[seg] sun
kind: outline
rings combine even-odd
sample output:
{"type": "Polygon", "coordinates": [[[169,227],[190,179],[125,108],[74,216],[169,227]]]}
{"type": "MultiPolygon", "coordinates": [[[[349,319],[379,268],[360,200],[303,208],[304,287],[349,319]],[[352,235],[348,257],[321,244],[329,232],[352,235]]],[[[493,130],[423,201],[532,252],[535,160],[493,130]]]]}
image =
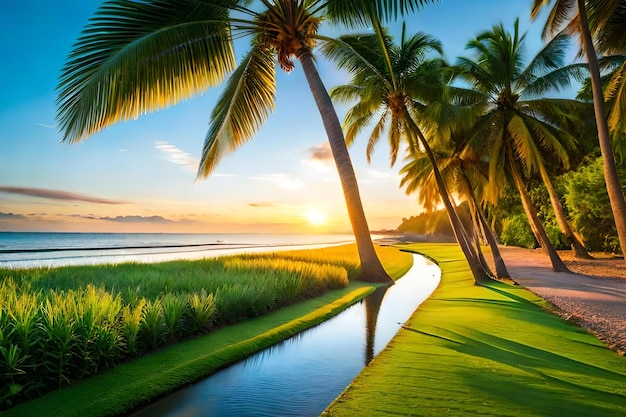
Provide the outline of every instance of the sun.
{"type": "Polygon", "coordinates": [[[304,215],[308,223],[314,226],[320,226],[326,224],[326,218],[325,214],[316,209],[312,208],[311,207],[304,215]]]}

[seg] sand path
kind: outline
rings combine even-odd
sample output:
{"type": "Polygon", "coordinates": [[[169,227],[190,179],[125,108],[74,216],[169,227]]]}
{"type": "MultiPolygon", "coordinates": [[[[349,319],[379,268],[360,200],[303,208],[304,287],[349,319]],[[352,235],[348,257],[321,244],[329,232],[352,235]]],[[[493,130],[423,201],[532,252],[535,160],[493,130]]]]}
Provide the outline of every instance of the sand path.
{"type": "Polygon", "coordinates": [[[623,355],[626,351],[626,279],[615,277],[622,276],[626,268],[623,260],[578,261],[564,256],[565,264],[573,271],[581,271],[585,273],[556,273],[551,270],[547,255],[542,250],[533,250],[514,247],[501,247],[501,252],[511,276],[516,282],[558,307],[565,318],[576,322],[589,331],[595,334],[611,348],[623,355]]]}

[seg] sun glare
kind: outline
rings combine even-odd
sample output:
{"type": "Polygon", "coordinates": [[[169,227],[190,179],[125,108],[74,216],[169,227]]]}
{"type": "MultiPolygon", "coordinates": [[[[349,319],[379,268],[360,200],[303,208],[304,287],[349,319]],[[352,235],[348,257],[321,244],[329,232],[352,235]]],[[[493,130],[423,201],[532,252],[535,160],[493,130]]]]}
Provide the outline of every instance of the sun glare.
{"type": "Polygon", "coordinates": [[[316,226],[323,225],[326,223],[326,217],[323,213],[316,209],[311,208],[307,211],[304,216],[309,224],[316,226]]]}

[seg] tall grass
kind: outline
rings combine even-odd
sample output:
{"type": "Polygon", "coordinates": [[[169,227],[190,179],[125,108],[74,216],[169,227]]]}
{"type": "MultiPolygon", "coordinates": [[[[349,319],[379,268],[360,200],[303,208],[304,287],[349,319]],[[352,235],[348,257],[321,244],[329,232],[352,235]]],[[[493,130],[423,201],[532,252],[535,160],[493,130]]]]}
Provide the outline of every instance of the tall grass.
{"type": "Polygon", "coordinates": [[[309,257],[302,255],[247,255],[197,261],[179,261],[156,264],[129,264],[12,270],[0,270],[0,409],[5,409],[17,403],[109,368],[121,362],[201,332],[263,314],[300,300],[316,296],[330,289],[345,287],[348,283],[348,268],[353,274],[356,269],[355,262],[339,258],[309,257]]]}

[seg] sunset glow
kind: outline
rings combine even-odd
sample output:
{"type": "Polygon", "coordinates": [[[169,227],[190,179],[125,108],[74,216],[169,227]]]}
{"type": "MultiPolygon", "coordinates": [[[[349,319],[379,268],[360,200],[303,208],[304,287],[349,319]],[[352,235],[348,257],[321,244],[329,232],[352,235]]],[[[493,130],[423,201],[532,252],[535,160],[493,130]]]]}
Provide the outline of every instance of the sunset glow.
{"type": "Polygon", "coordinates": [[[305,218],[307,219],[308,223],[314,226],[320,226],[326,224],[326,215],[322,212],[317,209],[313,208],[310,208],[305,214],[305,218]]]}

